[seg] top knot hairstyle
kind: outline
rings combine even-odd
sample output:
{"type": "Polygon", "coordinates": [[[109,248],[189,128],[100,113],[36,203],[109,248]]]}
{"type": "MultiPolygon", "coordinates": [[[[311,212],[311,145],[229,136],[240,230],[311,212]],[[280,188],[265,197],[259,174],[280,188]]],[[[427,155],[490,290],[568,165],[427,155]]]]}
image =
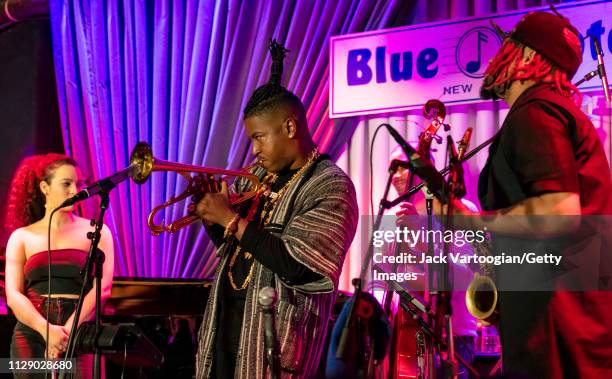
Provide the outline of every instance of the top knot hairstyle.
{"type": "Polygon", "coordinates": [[[267,112],[281,105],[288,105],[296,107],[305,113],[304,107],[297,96],[282,86],[283,62],[288,50],[274,39],[270,39],[269,45],[269,49],[272,59],[272,63],[270,75],[268,82],[256,89],[253,93],[244,109],[243,114],[244,119],[267,112]]]}
{"type": "Polygon", "coordinates": [[[287,52],[290,52],[284,46],[278,43],[275,39],[271,39],[269,43],[269,50],[272,57],[272,64],[270,78],[268,83],[278,88],[283,89],[281,84],[283,71],[283,62],[287,52]]]}

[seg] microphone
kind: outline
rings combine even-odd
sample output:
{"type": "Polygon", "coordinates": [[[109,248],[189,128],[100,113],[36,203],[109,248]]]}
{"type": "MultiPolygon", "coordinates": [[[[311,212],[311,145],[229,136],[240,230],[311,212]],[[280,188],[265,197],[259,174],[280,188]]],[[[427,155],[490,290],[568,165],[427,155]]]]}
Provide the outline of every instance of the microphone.
{"type": "Polygon", "coordinates": [[[462,138],[459,143],[458,148],[458,154],[457,158],[459,161],[463,160],[463,157],[466,151],[468,150],[470,143],[473,128],[469,127],[465,132],[462,138]]]}
{"type": "Polygon", "coordinates": [[[605,69],[602,50],[598,39],[592,36],[591,37],[594,43],[597,59],[597,68],[598,74],[601,80],[604,91],[605,98],[607,103],[610,103],[611,100],[610,95],[608,81],[605,69]]]}
{"type": "Polygon", "coordinates": [[[140,169],[139,164],[135,163],[122,170],[108,177],[98,181],[82,190],[72,197],[64,201],[57,209],[72,205],[77,202],[81,201],[98,194],[102,192],[107,192],[114,188],[115,186],[129,178],[134,176],[140,173],[140,169]]]}
{"type": "Polygon", "coordinates": [[[277,294],[274,288],[270,287],[263,287],[258,294],[258,301],[263,318],[264,330],[264,342],[266,357],[270,370],[271,376],[273,379],[280,378],[279,372],[280,364],[276,341],[274,317],[274,307],[277,300],[277,294]]]}
{"type": "Polygon", "coordinates": [[[430,192],[441,202],[445,204],[448,203],[448,187],[443,177],[428,160],[421,157],[419,153],[405,141],[397,131],[390,124],[384,124],[393,138],[403,151],[408,158],[408,164],[411,170],[425,182],[430,192]]]}

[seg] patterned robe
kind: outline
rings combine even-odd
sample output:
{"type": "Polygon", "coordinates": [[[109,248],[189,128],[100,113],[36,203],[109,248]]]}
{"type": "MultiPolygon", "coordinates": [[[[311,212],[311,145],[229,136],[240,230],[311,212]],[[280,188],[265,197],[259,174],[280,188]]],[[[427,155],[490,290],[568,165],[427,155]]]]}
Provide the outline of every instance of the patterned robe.
{"type": "MultiPolygon", "coordinates": [[[[337,286],[345,255],[355,234],[358,218],[358,208],[353,184],[343,171],[328,159],[320,159],[305,170],[302,177],[292,183],[278,203],[266,230],[281,238],[292,257],[315,272],[324,276],[320,280],[302,285],[288,285],[270,270],[255,261],[254,273],[247,290],[239,348],[236,359],[235,378],[258,378],[270,377],[265,360],[263,319],[258,309],[257,296],[261,288],[274,284],[278,295],[275,318],[276,335],[280,350],[281,377],[286,378],[310,378],[316,372],[333,306],[336,298],[337,286]]],[[[197,379],[210,377],[213,360],[220,284],[219,276],[229,261],[229,244],[222,244],[217,252],[221,259],[216,271],[199,335],[199,345],[196,359],[197,379]]],[[[234,190],[245,191],[248,184],[238,179],[234,190]]],[[[255,168],[254,173],[261,177],[266,173],[262,168],[255,168]]]]}

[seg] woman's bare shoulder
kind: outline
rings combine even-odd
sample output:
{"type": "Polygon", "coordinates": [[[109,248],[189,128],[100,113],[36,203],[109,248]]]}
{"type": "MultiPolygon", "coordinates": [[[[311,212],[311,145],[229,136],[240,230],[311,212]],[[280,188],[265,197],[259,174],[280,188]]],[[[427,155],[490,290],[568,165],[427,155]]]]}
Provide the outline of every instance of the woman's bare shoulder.
{"type": "Polygon", "coordinates": [[[11,233],[11,237],[9,238],[14,238],[19,240],[23,240],[33,236],[37,234],[37,230],[39,229],[36,225],[32,224],[26,226],[18,228],[11,233]]]}
{"type": "Polygon", "coordinates": [[[6,256],[13,256],[17,253],[17,256],[24,256],[25,246],[25,242],[29,240],[28,238],[31,234],[27,229],[27,227],[22,227],[15,230],[11,233],[7,242],[6,251],[6,256]]]}
{"type": "Polygon", "coordinates": [[[85,227],[92,228],[91,223],[92,220],[80,216],[76,216],[75,214],[74,219],[75,223],[80,227],[85,227]]]}

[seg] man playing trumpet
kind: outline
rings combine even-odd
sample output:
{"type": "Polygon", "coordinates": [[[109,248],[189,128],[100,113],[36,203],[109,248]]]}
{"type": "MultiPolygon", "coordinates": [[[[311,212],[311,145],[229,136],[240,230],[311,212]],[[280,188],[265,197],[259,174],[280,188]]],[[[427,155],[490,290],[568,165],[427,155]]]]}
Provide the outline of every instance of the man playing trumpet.
{"type": "MultiPolygon", "coordinates": [[[[305,378],[313,376],[317,369],[344,259],[356,231],[358,212],[354,188],[349,178],[325,155],[320,155],[308,131],[304,106],[296,96],[281,85],[282,65],[286,50],[272,40],[270,47],[273,60],[270,80],[254,92],[244,110],[245,124],[258,165],[252,171],[270,185],[270,193],[262,196],[256,207],[252,221],[230,207],[228,184],[222,183],[220,192],[207,194],[198,202],[196,212],[207,224],[207,232],[215,244],[220,258],[200,331],[197,358],[197,378],[261,378],[269,374],[264,355],[264,328],[257,301],[259,290],[267,286],[275,287],[279,300],[276,306],[276,335],[280,353],[280,374],[287,378],[305,378]]],[[[237,192],[249,190],[247,183],[238,179],[231,189],[237,192]]]]}

